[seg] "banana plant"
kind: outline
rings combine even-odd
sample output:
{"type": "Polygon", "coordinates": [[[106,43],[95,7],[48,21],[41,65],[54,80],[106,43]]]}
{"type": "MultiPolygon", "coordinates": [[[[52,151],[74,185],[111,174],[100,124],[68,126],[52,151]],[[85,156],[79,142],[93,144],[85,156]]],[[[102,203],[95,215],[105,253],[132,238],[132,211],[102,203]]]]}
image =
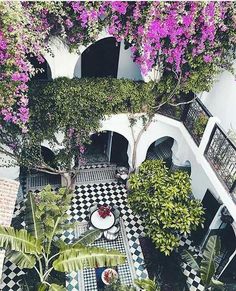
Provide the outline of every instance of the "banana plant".
{"type": "Polygon", "coordinates": [[[182,259],[193,269],[197,272],[199,272],[201,280],[204,285],[205,289],[206,290],[211,287],[215,287],[220,288],[224,286],[224,283],[220,281],[215,279],[216,266],[215,265],[215,258],[220,252],[220,240],[218,236],[216,235],[212,235],[214,236],[210,236],[207,242],[203,252],[202,257],[200,264],[199,264],[195,258],[191,253],[186,250],[183,251],[181,255],[182,259]]]}
{"type": "MultiPolygon", "coordinates": [[[[80,270],[86,267],[97,267],[114,266],[125,263],[125,255],[116,250],[110,250],[89,246],[100,235],[100,230],[90,230],[86,232],[79,238],[71,244],[67,244],[58,238],[59,234],[63,232],[63,227],[62,223],[65,219],[65,212],[70,206],[70,202],[67,207],[63,207],[64,211],[61,212],[60,215],[50,216],[50,213],[54,213],[57,206],[64,202],[64,195],[67,190],[61,190],[61,200],[57,197],[57,203],[48,203],[47,207],[47,211],[51,211],[45,220],[42,220],[42,210],[46,197],[45,190],[36,195],[31,193],[28,194],[28,201],[27,222],[28,228],[18,230],[11,227],[6,227],[0,226],[0,248],[6,249],[7,259],[16,264],[20,268],[34,269],[38,276],[38,283],[33,290],[44,291],[58,291],[67,290],[63,287],[51,281],[51,273],[53,270],[61,272],[70,272],[80,270]]],[[[48,187],[46,191],[50,191],[48,187]]]]}
{"type": "Polygon", "coordinates": [[[136,285],[140,288],[142,289],[140,290],[151,291],[159,291],[161,290],[160,287],[159,287],[156,279],[153,280],[149,279],[137,279],[134,281],[136,285]]]}

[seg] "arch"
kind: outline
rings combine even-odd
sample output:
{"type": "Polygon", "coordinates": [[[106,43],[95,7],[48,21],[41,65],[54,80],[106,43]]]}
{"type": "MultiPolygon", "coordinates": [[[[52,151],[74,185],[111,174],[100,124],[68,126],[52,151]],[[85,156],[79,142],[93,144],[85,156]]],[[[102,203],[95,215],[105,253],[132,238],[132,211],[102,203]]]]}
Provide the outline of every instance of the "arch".
{"type": "Polygon", "coordinates": [[[34,68],[38,69],[38,71],[35,75],[31,77],[31,80],[48,80],[52,79],[52,74],[51,69],[49,65],[49,64],[45,58],[44,57],[44,62],[39,62],[39,60],[34,56],[29,56],[28,59],[34,68]]]}
{"type": "Polygon", "coordinates": [[[92,142],[86,145],[85,159],[87,159],[89,163],[99,163],[107,162],[114,163],[119,166],[128,166],[129,154],[129,142],[126,137],[121,134],[114,131],[107,130],[99,131],[91,134],[90,138],[92,142]]]}
{"type": "Polygon", "coordinates": [[[81,55],[81,56],[77,61],[74,71],[74,76],[79,77],[94,77],[106,77],[110,76],[115,78],[117,77],[119,58],[120,47],[120,43],[117,43],[115,37],[106,37],[97,41],[86,48],[81,55]],[[81,67],[81,74],[80,71],[80,65],[81,67]]]}
{"type": "Polygon", "coordinates": [[[163,159],[166,163],[166,164],[170,169],[172,162],[172,147],[174,143],[174,139],[173,138],[168,136],[164,136],[164,137],[159,138],[152,143],[148,148],[146,155],[146,159],[156,160],[157,159],[163,159]]]}

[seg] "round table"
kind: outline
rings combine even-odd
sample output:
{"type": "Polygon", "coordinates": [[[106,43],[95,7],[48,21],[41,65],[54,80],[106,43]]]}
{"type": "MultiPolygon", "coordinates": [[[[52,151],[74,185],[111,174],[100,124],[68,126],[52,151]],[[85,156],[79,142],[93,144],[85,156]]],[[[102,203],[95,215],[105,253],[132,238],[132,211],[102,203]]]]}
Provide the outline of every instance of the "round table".
{"type": "Polygon", "coordinates": [[[90,221],[93,226],[98,229],[103,230],[107,230],[109,229],[114,225],[115,221],[115,217],[113,213],[112,212],[109,214],[111,215],[104,218],[102,218],[99,214],[98,210],[96,210],[91,214],[90,218],[90,221]]]}

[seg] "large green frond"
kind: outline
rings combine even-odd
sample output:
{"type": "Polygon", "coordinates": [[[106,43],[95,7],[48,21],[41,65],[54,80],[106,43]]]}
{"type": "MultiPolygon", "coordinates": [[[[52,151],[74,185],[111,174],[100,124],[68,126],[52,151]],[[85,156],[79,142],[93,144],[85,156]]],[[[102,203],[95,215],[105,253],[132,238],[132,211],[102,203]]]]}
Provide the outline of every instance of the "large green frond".
{"type": "Polygon", "coordinates": [[[214,276],[215,272],[215,264],[214,259],[215,261],[215,255],[219,253],[220,249],[220,241],[218,237],[219,236],[214,235],[212,236],[210,236],[208,240],[203,253],[203,257],[201,263],[200,270],[201,278],[203,282],[206,286],[209,286],[211,283],[212,277],[214,276]]]}
{"type": "Polygon", "coordinates": [[[60,286],[56,284],[52,283],[54,284],[50,284],[52,285],[50,286],[48,291],[66,291],[66,288],[62,286],[60,286]]]}
{"type": "Polygon", "coordinates": [[[28,232],[29,232],[37,238],[35,239],[41,239],[43,235],[42,224],[42,222],[37,219],[36,214],[36,206],[35,201],[33,195],[34,195],[31,191],[29,194],[28,192],[27,207],[26,216],[25,218],[28,232]]]}
{"type": "Polygon", "coordinates": [[[11,250],[15,251],[19,251],[23,253],[34,254],[40,254],[42,251],[42,247],[39,240],[38,240],[33,236],[23,229],[19,230],[15,230],[14,228],[10,227],[4,227],[0,226],[0,248],[8,249],[11,250]]]}
{"type": "Polygon", "coordinates": [[[195,258],[194,257],[189,251],[185,250],[181,253],[181,257],[183,261],[187,263],[190,267],[196,271],[199,271],[199,267],[200,268],[195,258]]]}
{"type": "Polygon", "coordinates": [[[114,266],[125,263],[125,255],[115,250],[108,250],[94,247],[86,248],[85,247],[78,250],[73,249],[65,251],[60,255],[58,259],[53,262],[53,266],[55,270],[62,272],[70,272],[80,270],[86,267],[90,267],[93,268],[97,267],[114,266]]]}
{"type": "Polygon", "coordinates": [[[36,260],[34,256],[29,254],[27,254],[20,252],[15,251],[11,251],[6,255],[7,259],[16,265],[21,269],[26,268],[30,269],[34,267],[36,263],[36,260]]]}
{"type": "Polygon", "coordinates": [[[137,286],[143,290],[148,291],[160,291],[160,288],[154,280],[149,279],[145,279],[137,280],[137,278],[134,282],[137,286]]]}
{"type": "Polygon", "coordinates": [[[99,236],[101,234],[101,230],[97,229],[92,229],[94,230],[89,230],[84,233],[77,239],[76,240],[74,244],[73,245],[79,244],[86,245],[92,244],[99,236]]]}

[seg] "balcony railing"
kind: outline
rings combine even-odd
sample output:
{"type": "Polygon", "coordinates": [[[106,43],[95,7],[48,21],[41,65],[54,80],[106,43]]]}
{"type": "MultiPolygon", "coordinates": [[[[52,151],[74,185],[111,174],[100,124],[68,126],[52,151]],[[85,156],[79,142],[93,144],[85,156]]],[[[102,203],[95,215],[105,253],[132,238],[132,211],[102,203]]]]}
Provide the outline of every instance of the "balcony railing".
{"type": "Polygon", "coordinates": [[[215,171],[219,178],[223,183],[229,192],[231,193],[235,191],[236,183],[236,147],[233,142],[229,139],[224,131],[217,125],[214,127],[207,146],[204,154],[208,161],[215,171]]]}
{"type": "Polygon", "coordinates": [[[187,112],[183,116],[182,120],[186,128],[198,146],[200,144],[202,137],[209,119],[212,115],[211,114],[204,105],[199,99],[196,99],[196,100],[189,104],[189,106],[187,103],[188,109],[186,107],[185,112],[187,112]]]}

